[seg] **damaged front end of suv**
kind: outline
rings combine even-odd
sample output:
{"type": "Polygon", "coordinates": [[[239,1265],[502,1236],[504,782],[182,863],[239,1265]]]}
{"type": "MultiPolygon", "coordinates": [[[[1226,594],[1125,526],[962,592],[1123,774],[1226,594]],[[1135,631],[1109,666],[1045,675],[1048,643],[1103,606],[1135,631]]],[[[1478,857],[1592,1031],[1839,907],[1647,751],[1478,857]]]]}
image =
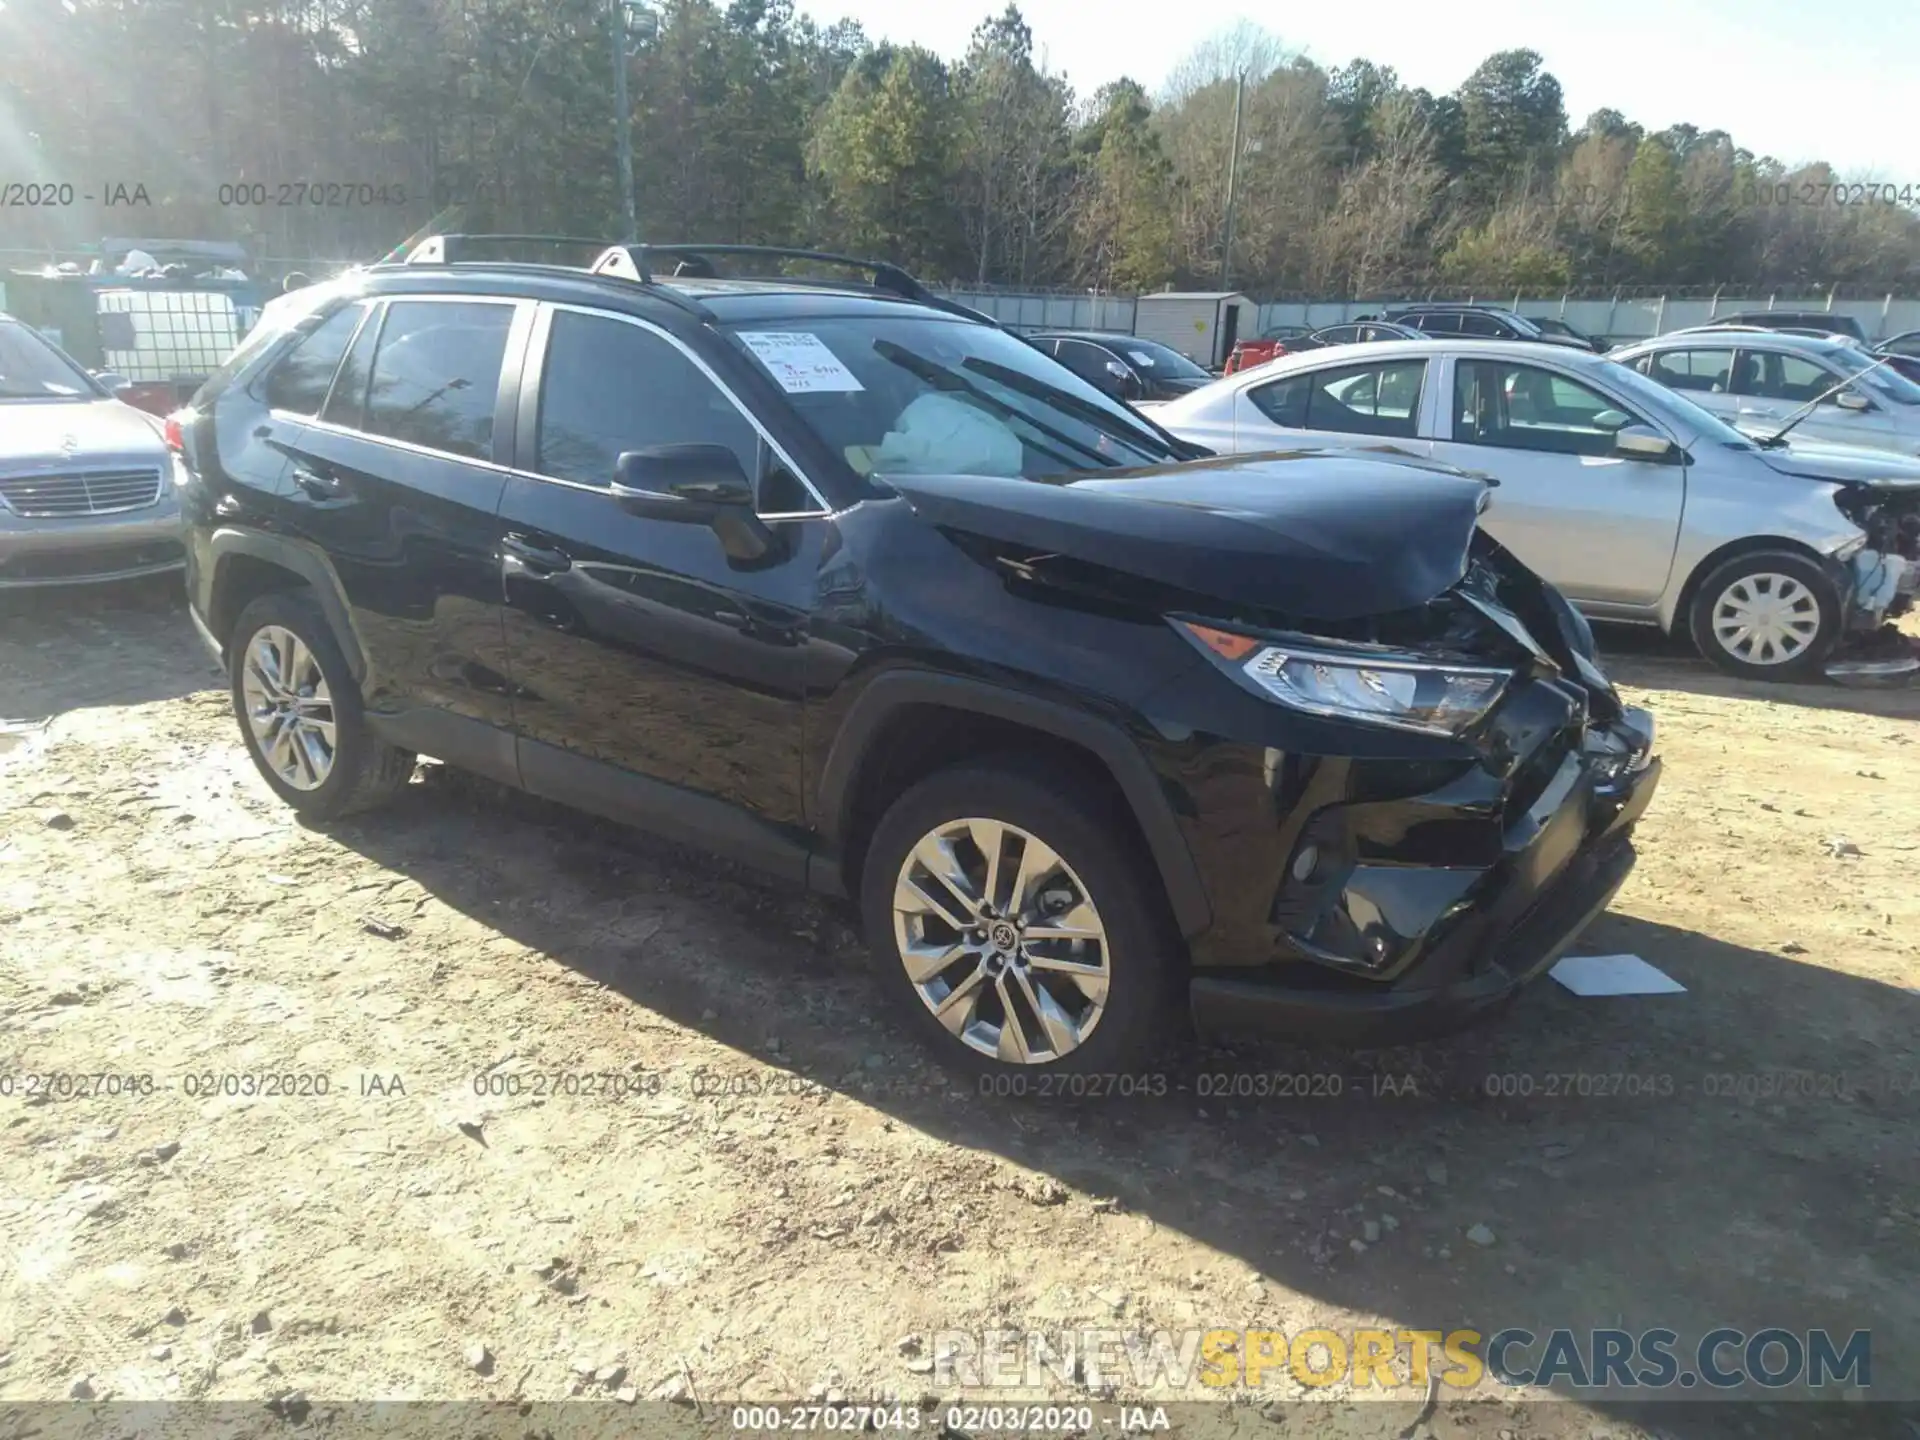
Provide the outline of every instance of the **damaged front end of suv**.
{"type": "MultiPolygon", "coordinates": [[[[1204,923],[1184,924],[1191,1006],[1202,1029],[1255,1029],[1301,1039],[1377,1044],[1446,1030],[1497,1004],[1551,965],[1616,893],[1635,861],[1630,835],[1659,783],[1652,716],[1624,703],[1600,668],[1585,619],[1475,524],[1487,487],[1452,470],[1380,457],[1308,453],[1208,461],[1064,484],[916,477],[893,482],[917,520],[974,561],[965,611],[983,636],[1023,623],[1031,669],[1070,684],[1083,705],[1095,696],[1129,731],[1171,807],[1205,890],[1204,923]]],[[[887,548],[898,564],[938,569],[912,557],[923,541],[897,533],[887,548]]],[[[909,600],[895,617],[909,626],[921,617],[909,600]]],[[[965,649],[965,637],[947,633],[942,648],[965,649]]]]}

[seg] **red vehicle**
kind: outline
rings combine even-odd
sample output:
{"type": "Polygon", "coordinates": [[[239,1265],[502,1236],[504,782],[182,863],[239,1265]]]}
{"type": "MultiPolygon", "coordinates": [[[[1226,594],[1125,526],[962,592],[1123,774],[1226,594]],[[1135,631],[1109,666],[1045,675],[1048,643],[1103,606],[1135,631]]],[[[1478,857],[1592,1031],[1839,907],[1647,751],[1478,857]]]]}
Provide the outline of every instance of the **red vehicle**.
{"type": "Polygon", "coordinates": [[[1424,332],[1404,325],[1364,316],[1359,319],[1308,332],[1297,326],[1276,327],[1260,340],[1237,343],[1222,373],[1231,375],[1264,363],[1282,355],[1326,347],[1375,341],[1425,338],[1424,332]],[[1299,332],[1281,335],[1278,331],[1299,332]]]}
{"type": "MultiPolygon", "coordinates": [[[[1308,341],[1311,337],[1309,326],[1283,325],[1270,328],[1258,339],[1237,341],[1228,357],[1222,373],[1231,375],[1291,352],[1290,342],[1308,341]]],[[[1310,345],[1299,345],[1291,348],[1317,348],[1310,345]]]]}

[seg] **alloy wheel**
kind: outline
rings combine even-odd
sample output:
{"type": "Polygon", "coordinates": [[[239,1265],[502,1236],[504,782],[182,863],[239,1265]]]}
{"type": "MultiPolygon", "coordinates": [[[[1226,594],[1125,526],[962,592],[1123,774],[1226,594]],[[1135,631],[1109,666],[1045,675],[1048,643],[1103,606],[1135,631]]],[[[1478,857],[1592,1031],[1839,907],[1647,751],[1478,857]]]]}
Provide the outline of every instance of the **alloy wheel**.
{"type": "Polygon", "coordinates": [[[920,838],[899,870],[892,905],[898,955],[920,1000],[955,1038],[979,1053],[1010,1064],[1043,1064],[1058,1060],[1086,1042],[1105,1012],[1111,975],[1105,928],[1084,885],[1060,856],[1035,835],[1004,821],[968,817],[943,824],[920,838]]]}
{"type": "Polygon", "coordinates": [[[1715,640],[1731,655],[1748,664],[1766,666],[1787,664],[1803,655],[1819,633],[1822,618],[1818,599],[1804,583],[1789,575],[1765,571],[1736,579],[1721,592],[1712,609],[1711,624],[1715,640]]]}
{"type": "Polygon", "coordinates": [[[312,649],[288,628],[270,624],[255,632],[246,648],[241,680],[247,723],[255,746],[272,770],[287,784],[303,792],[318,789],[331,774],[336,756],[335,714],[327,683],[312,649]]]}

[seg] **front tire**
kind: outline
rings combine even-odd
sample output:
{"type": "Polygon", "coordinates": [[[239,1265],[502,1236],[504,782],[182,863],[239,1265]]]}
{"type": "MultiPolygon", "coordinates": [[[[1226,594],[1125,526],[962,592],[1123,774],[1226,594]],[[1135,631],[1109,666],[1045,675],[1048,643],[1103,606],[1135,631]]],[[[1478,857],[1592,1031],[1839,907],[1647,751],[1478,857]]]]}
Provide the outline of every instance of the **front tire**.
{"type": "Polygon", "coordinates": [[[1791,551],[1763,551],[1740,555],[1716,567],[1699,585],[1691,605],[1690,630],[1702,655],[1725,672],[1748,679],[1797,679],[1817,671],[1829,657],[1841,632],[1841,601],[1830,580],[1814,561],[1791,551]]]}
{"type": "Polygon", "coordinates": [[[298,590],[268,593],[249,603],[236,620],[228,649],[232,703],[250,758],[276,796],[305,816],[323,821],[370,809],[386,803],[409,780],[416,757],[381,742],[366,724],[359,690],[323,612],[309,594],[298,590]]]}
{"type": "Polygon", "coordinates": [[[861,913],[879,983],[905,1020],[945,1062],[977,1074],[1106,1073],[1132,1071],[1153,1058],[1179,1012],[1174,929],[1158,880],[1126,836],[1131,824],[1096,788],[1012,756],[942,770],[901,795],[881,819],[866,850],[861,883],[861,913]]]}

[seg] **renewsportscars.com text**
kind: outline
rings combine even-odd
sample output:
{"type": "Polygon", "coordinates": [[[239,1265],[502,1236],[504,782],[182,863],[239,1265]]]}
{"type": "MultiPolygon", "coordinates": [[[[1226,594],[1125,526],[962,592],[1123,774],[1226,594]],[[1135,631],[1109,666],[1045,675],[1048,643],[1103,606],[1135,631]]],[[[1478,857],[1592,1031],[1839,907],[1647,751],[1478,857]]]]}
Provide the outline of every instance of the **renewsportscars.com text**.
{"type": "Polygon", "coordinates": [[[1872,1383],[1871,1331],[1855,1330],[1841,1338],[1826,1330],[1716,1328],[1689,1345],[1672,1329],[1527,1330],[1312,1328],[1295,1331],[1219,1328],[1144,1332],[1085,1326],[1061,1330],[942,1331],[933,1335],[934,1377],[940,1384],[982,1390],[1041,1389],[1065,1385],[1096,1391],[1113,1384],[1149,1392],[1258,1388],[1288,1379],[1314,1389],[1345,1382],[1357,1390],[1426,1390],[1431,1376],[1450,1389],[1471,1390],[1485,1382],[1566,1390],[1617,1389],[1722,1392],[1750,1385],[1776,1391],[1792,1386],[1869,1388],[1872,1383]]]}

